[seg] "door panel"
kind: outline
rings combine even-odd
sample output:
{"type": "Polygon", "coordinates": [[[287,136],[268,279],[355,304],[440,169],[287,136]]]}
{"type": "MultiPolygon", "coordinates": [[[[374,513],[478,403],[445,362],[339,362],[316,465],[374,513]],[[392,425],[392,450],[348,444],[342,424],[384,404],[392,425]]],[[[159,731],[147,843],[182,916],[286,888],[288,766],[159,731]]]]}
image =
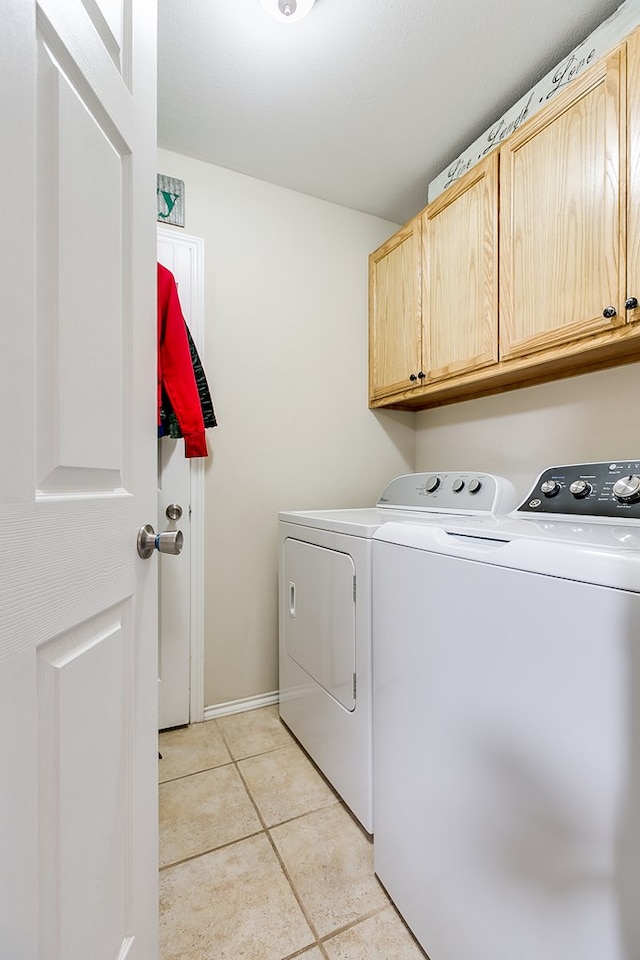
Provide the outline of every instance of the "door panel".
{"type": "Polygon", "coordinates": [[[621,201],[625,170],[624,126],[622,111],[624,100],[625,50],[620,48],[574,83],[547,109],[522,126],[500,150],[501,202],[501,310],[500,353],[502,359],[522,355],[624,324],[624,212],[621,201]],[[613,318],[605,318],[602,311],[611,304],[617,312],[613,318]]]}
{"type": "Polygon", "coordinates": [[[626,313],[627,322],[636,322],[640,320],[640,98],[638,94],[640,87],[640,30],[636,30],[627,41],[627,76],[628,140],[627,145],[628,167],[627,216],[627,283],[624,297],[634,297],[639,301],[639,306],[626,313]]]}
{"type": "Polygon", "coordinates": [[[125,45],[124,29],[125,23],[130,21],[131,13],[131,0],[102,0],[83,0],[84,7],[104,47],[108,51],[117,67],[122,71],[122,54],[130,52],[125,45]]]}
{"type": "Polygon", "coordinates": [[[55,492],[115,489],[123,486],[122,467],[122,307],[123,299],[122,260],[123,202],[126,167],[122,156],[88,106],[89,91],[74,89],[41,37],[38,53],[39,96],[38,105],[38,132],[37,281],[37,473],[39,490],[55,492]],[[97,210],[101,210],[98,231],[91,227],[97,210]]]}
{"type": "Polygon", "coordinates": [[[498,278],[497,265],[498,221],[498,155],[494,152],[426,209],[423,215],[423,285],[422,306],[426,345],[426,365],[428,381],[450,376],[498,362],[498,278]]]}
{"type": "Polygon", "coordinates": [[[284,631],[286,652],[300,667],[348,710],[355,709],[353,682],[355,670],[355,613],[354,588],[355,566],[350,555],[289,538],[284,542],[284,575],[281,588],[286,593],[284,631]]]}
{"type": "Polygon", "coordinates": [[[133,754],[131,701],[121,679],[131,672],[132,647],[128,644],[130,609],[128,602],[39,647],[37,656],[38,668],[41,775],[40,799],[43,836],[40,872],[42,896],[41,919],[44,943],[59,942],[61,957],[77,957],[90,950],[95,960],[111,960],[119,955],[123,932],[131,925],[132,820],[127,799],[132,772],[130,766],[133,754]],[[102,759],[98,769],[88,778],[85,771],[94,769],[96,754],[102,759]],[[78,724],[78,706],[83,709],[84,723],[78,724]]]}
{"type": "Polygon", "coordinates": [[[422,365],[421,279],[420,218],[416,217],[369,257],[370,289],[369,295],[370,325],[370,396],[374,398],[400,392],[411,388],[410,374],[417,375],[422,365]]]}
{"type": "Polygon", "coordinates": [[[0,726],[2,735],[3,789],[0,794],[0,901],[2,905],[2,952],[14,960],[153,960],[157,955],[156,746],[156,560],[142,561],[136,555],[136,529],[156,516],[155,238],[155,4],[150,0],[125,2],[8,0],[2,11],[7,44],[0,66],[1,87],[13,93],[0,102],[0,119],[7,144],[0,157],[0,181],[12,184],[2,221],[13,255],[0,257],[0,282],[9,293],[0,318],[0,386],[2,462],[0,466],[0,726]]]}

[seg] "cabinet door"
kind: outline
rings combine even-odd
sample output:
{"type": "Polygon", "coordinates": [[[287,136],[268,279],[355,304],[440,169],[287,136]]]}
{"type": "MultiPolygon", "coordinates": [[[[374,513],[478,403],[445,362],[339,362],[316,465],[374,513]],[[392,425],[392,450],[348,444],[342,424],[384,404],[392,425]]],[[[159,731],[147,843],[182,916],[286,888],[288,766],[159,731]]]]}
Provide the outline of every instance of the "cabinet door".
{"type": "Polygon", "coordinates": [[[500,150],[500,358],[517,357],[625,324],[624,295],[625,281],[624,190],[626,159],[624,110],[626,49],[624,45],[599,62],[515,133],[500,150]]]}
{"type": "Polygon", "coordinates": [[[420,218],[416,217],[369,257],[369,301],[370,321],[369,344],[369,378],[371,400],[409,389],[418,380],[410,381],[410,375],[417,377],[422,367],[421,318],[420,288],[421,280],[420,247],[420,218]]]}
{"type": "Polygon", "coordinates": [[[498,232],[498,154],[494,152],[434,201],[422,214],[423,272],[422,311],[423,315],[427,377],[431,381],[489,365],[498,360],[498,279],[497,256],[498,232]]]}
{"type": "MultiPolygon", "coordinates": [[[[625,298],[634,298],[640,303],[640,30],[636,30],[629,38],[627,44],[627,82],[628,124],[627,128],[628,144],[627,236],[627,280],[625,298]]],[[[640,321],[640,306],[626,310],[627,323],[640,321]]]]}

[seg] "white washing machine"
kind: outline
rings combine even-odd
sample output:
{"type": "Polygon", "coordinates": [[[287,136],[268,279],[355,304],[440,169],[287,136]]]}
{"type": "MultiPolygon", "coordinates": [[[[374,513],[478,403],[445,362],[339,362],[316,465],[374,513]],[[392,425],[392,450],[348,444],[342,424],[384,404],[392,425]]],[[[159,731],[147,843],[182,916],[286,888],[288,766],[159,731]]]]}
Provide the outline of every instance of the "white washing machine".
{"type": "Polygon", "coordinates": [[[396,477],[384,490],[375,508],[279,513],[279,628],[280,716],[367,831],[373,833],[372,766],[371,562],[373,534],[385,522],[411,520],[415,523],[434,523],[444,516],[474,514],[490,518],[514,508],[516,501],[515,490],[508,481],[488,474],[471,472],[445,472],[437,474],[419,473],[396,477]]]}
{"type": "Polygon", "coordinates": [[[638,960],[640,945],[640,460],[552,467],[541,474],[523,504],[508,517],[489,522],[469,517],[428,529],[425,525],[388,524],[376,532],[373,548],[375,870],[431,960],[638,960]]]}

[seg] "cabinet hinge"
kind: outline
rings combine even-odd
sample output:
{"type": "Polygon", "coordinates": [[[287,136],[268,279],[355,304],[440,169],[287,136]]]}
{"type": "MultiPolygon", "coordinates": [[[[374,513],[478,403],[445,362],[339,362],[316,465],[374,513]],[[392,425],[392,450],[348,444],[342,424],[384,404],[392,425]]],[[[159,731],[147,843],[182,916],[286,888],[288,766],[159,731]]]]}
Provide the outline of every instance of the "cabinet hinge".
{"type": "Polygon", "coordinates": [[[356,687],[357,683],[356,679],[356,675],[357,674],[353,673],[352,694],[354,702],[356,698],[356,687]]]}
{"type": "Polygon", "coordinates": [[[356,577],[354,574],[353,579],[353,600],[355,603],[356,599],[356,577]]]}

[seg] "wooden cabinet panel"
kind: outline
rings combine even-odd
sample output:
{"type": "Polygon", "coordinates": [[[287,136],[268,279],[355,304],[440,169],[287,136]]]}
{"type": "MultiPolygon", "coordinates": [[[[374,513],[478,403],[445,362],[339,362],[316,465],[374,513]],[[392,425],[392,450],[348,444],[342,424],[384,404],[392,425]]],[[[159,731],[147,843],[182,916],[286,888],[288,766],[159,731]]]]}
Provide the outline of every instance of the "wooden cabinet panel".
{"type": "Polygon", "coordinates": [[[422,312],[425,343],[424,356],[428,382],[495,363],[498,358],[498,155],[495,151],[426,208],[422,216],[423,270],[422,312]]]}
{"type": "Polygon", "coordinates": [[[622,47],[593,67],[511,137],[500,150],[500,353],[501,359],[520,356],[625,324],[624,297],[624,178],[626,173],[625,126],[624,122],[626,47],[622,47]],[[603,309],[611,304],[617,312],[611,319],[603,317],[603,309]]]}
{"type": "Polygon", "coordinates": [[[416,377],[421,370],[422,360],[420,230],[420,218],[416,217],[369,257],[370,311],[369,364],[370,394],[372,398],[388,396],[412,388],[411,373],[416,377]]]}
{"type": "MultiPolygon", "coordinates": [[[[640,31],[636,30],[627,41],[627,109],[628,113],[627,130],[628,172],[627,205],[627,278],[625,298],[634,297],[640,302],[640,31]]],[[[626,320],[632,324],[640,320],[640,306],[626,311],[626,320]]]]}

